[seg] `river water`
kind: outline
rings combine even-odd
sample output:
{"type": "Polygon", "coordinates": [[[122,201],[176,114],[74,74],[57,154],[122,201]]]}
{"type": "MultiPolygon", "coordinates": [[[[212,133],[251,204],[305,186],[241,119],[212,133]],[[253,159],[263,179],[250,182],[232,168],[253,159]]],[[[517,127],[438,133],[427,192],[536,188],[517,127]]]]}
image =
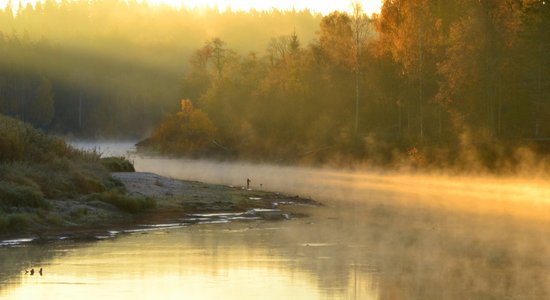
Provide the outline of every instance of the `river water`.
{"type": "MultiPolygon", "coordinates": [[[[311,217],[275,222],[260,221],[223,224],[204,224],[152,231],[122,234],[112,239],[94,242],[61,241],[44,245],[24,244],[0,248],[0,299],[187,299],[549,299],[550,292],[550,183],[536,179],[428,176],[382,173],[360,171],[287,167],[238,163],[218,163],[206,161],[148,158],[132,156],[137,170],[154,172],[171,177],[238,186],[246,184],[246,178],[252,179],[252,187],[310,197],[325,203],[320,207],[297,207],[311,217]],[[43,274],[25,275],[25,269],[43,268],[43,274]]],[[[103,144],[100,153],[123,155],[127,144],[103,144]]]]}

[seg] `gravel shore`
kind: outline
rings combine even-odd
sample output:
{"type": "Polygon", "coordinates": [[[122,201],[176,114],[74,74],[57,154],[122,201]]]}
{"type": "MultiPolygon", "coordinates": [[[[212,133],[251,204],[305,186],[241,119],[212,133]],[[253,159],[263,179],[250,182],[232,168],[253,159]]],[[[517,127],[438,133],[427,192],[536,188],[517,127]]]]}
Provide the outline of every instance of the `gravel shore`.
{"type": "Polygon", "coordinates": [[[104,237],[106,232],[125,230],[132,230],[146,226],[155,226],[159,224],[175,224],[188,225],[214,217],[212,221],[263,220],[281,220],[304,216],[297,207],[304,205],[320,205],[316,201],[295,196],[284,195],[279,193],[259,191],[244,188],[173,179],[148,172],[121,172],[112,173],[112,177],[123,185],[128,195],[148,198],[155,202],[155,208],[134,214],[123,211],[112,205],[98,200],[92,200],[88,197],[66,200],[52,200],[53,207],[48,213],[60,220],[57,225],[43,225],[24,234],[10,235],[0,238],[0,242],[4,239],[31,237],[36,240],[75,239],[94,239],[98,237],[104,237]]]}

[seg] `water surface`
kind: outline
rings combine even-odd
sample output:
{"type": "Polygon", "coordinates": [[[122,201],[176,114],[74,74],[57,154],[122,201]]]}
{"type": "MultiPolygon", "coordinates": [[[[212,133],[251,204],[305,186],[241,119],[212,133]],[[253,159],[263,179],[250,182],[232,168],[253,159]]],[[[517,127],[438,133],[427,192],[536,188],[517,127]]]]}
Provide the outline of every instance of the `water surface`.
{"type": "Polygon", "coordinates": [[[311,217],[278,222],[253,221],[225,224],[207,224],[120,235],[113,239],[87,243],[62,241],[45,245],[27,245],[0,248],[0,298],[4,299],[96,299],[100,298],[135,299],[546,299],[550,293],[550,249],[549,184],[542,180],[442,177],[300,168],[234,163],[143,158],[135,157],[136,169],[174,177],[232,185],[243,185],[251,177],[252,187],[310,196],[325,203],[324,207],[301,207],[298,211],[308,213],[311,217]],[[45,269],[43,276],[26,276],[23,271],[32,267],[45,269]]]}

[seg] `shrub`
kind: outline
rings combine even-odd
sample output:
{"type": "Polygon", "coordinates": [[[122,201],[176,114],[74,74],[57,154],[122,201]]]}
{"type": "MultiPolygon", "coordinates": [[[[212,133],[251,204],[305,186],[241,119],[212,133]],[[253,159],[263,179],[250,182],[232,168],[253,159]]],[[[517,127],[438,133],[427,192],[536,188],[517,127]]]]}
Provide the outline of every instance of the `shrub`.
{"type": "Polygon", "coordinates": [[[63,224],[63,220],[61,216],[57,214],[49,214],[47,215],[46,215],[44,219],[45,219],[48,224],[56,225],[58,226],[63,224]]]}
{"type": "Polygon", "coordinates": [[[49,198],[70,197],[81,194],[96,193],[105,191],[110,178],[109,174],[101,164],[77,160],[75,161],[63,158],[61,159],[56,159],[51,162],[40,164],[36,164],[27,167],[25,176],[30,177],[39,186],[45,197],[49,198]]]}
{"type": "Polygon", "coordinates": [[[167,117],[153,132],[151,137],[137,144],[138,150],[158,150],[163,154],[191,156],[200,155],[207,153],[214,153],[219,150],[219,146],[214,141],[218,139],[218,130],[206,113],[199,109],[195,109],[191,101],[186,99],[181,101],[181,111],[167,117]]]}
{"type": "Polygon", "coordinates": [[[127,212],[132,213],[137,213],[145,210],[154,208],[156,207],[156,203],[153,199],[149,198],[141,197],[136,197],[128,196],[116,191],[109,191],[98,195],[98,200],[111,204],[120,209],[127,212]]]}
{"type": "Polygon", "coordinates": [[[28,186],[36,189],[40,189],[40,187],[33,179],[26,175],[34,172],[30,169],[28,165],[24,163],[10,163],[8,164],[0,164],[0,181],[3,181],[7,183],[12,183],[23,186],[28,186]]]}
{"type": "Polygon", "coordinates": [[[88,215],[89,209],[86,207],[74,207],[70,212],[70,216],[74,218],[80,218],[84,216],[88,215]]]}
{"type": "Polygon", "coordinates": [[[34,128],[29,124],[23,122],[0,114],[0,162],[17,162],[23,161],[39,163],[47,162],[57,158],[63,157],[73,159],[79,159],[89,161],[98,161],[100,156],[98,153],[79,150],[72,147],[59,138],[52,136],[46,134],[40,130],[34,128]]]}
{"type": "Polygon", "coordinates": [[[8,228],[8,222],[7,217],[0,214],[0,233],[4,233],[7,232],[8,228]]]}
{"type": "Polygon", "coordinates": [[[82,193],[86,193],[101,192],[105,190],[105,188],[101,181],[97,177],[82,173],[78,172],[74,172],[72,175],[72,180],[78,192],[82,193]]]}
{"type": "Polygon", "coordinates": [[[7,183],[2,181],[0,184],[0,205],[4,206],[13,207],[20,207],[43,208],[49,208],[49,203],[43,198],[43,194],[35,188],[27,186],[23,186],[11,183],[7,183]]]}
{"type": "Polygon", "coordinates": [[[19,232],[24,231],[30,227],[31,223],[31,221],[29,215],[23,214],[12,214],[14,215],[9,215],[7,218],[7,225],[6,227],[7,231],[14,232],[19,232]]]}
{"type": "Polygon", "coordinates": [[[132,163],[127,159],[123,157],[108,157],[104,158],[101,158],[100,162],[105,168],[111,172],[135,172],[135,169],[132,163]]]}

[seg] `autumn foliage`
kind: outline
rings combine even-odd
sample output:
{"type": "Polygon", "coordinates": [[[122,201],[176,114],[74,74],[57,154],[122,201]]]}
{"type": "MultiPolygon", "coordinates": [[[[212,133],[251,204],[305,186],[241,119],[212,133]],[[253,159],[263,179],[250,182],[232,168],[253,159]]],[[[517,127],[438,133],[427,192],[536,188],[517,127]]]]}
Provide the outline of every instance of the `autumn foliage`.
{"type": "Polygon", "coordinates": [[[550,128],[549,76],[550,72],[550,31],[543,30],[550,20],[549,6],[545,1],[493,0],[468,1],[416,0],[384,1],[381,13],[369,18],[356,9],[353,14],[334,12],[322,18],[316,40],[304,45],[295,32],[273,38],[267,46],[264,56],[255,52],[243,55],[232,49],[222,39],[213,39],[197,50],[191,59],[191,69],[183,79],[183,95],[192,99],[210,118],[219,131],[219,141],[240,158],[265,161],[351,164],[358,161],[386,166],[430,167],[496,171],[513,169],[524,162],[524,150],[532,151],[536,161],[544,161],[549,150],[550,128]]]}
{"type": "Polygon", "coordinates": [[[533,164],[544,164],[550,152],[550,14],[550,3],[540,0],[385,0],[379,15],[366,16],[357,5],[351,13],[335,12],[322,16],[307,12],[231,13],[208,12],[205,16],[197,16],[190,10],[154,10],[136,1],[80,1],[54,1],[23,8],[16,14],[7,8],[0,15],[0,53],[0,111],[55,132],[99,137],[109,133],[130,137],[141,136],[152,126],[157,126],[150,139],[141,143],[169,155],[209,156],[271,162],[354,165],[358,162],[386,167],[426,167],[492,171],[513,170],[528,160],[533,164]],[[176,99],[186,98],[179,113],[176,99]],[[145,15],[151,26],[141,26],[145,15]],[[173,113],[160,122],[167,111],[173,113]]]}
{"type": "Polygon", "coordinates": [[[193,156],[196,155],[204,155],[210,153],[216,146],[216,129],[208,117],[203,111],[194,108],[192,103],[188,98],[181,101],[181,111],[167,117],[155,130],[149,139],[145,142],[141,143],[142,146],[152,146],[157,150],[164,154],[193,156]]]}

